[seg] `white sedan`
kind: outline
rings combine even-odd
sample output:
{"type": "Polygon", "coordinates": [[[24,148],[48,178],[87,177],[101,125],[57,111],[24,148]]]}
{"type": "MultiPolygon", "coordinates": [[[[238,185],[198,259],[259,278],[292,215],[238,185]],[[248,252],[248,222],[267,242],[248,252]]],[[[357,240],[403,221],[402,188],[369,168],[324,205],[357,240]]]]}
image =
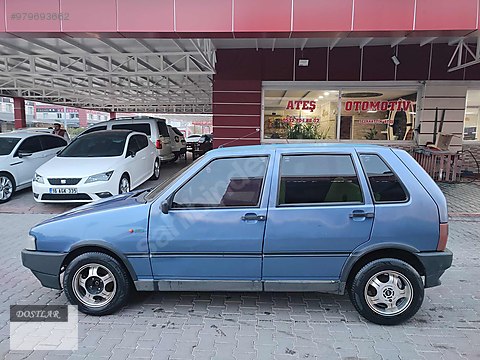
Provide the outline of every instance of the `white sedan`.
{"type": "Polygon", "coordinates": [[[0,203],[4,203],[10,200],[14,192],[30,186],[36,169],[43,164],[55,156],[57,152],[67,145],[67,142],[59,136],[34,132],[26,130],[4,133],[0,134],[0,203]]]}
{"type": "Polygon", "coordinates": [[[34,199],[39,202],[87,202],[131,191],[149,179],[158,179],[160,175],[160,161],[155,147],[145,134],[126,130],[107,130],[94,132],[77,137],[61,152],[55,157],[36,170],[32,184],[34,199]]]}

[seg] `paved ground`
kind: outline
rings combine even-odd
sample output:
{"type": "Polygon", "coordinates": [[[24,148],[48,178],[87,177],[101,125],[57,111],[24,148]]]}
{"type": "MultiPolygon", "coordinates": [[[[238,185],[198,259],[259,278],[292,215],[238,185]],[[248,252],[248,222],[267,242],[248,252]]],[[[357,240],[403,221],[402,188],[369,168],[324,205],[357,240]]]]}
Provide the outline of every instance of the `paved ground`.
{"type": "MultiPolygon", "coordinates": [[[[480,241],[480,217],[456,217],[451,221],[449,247],[455,252],[454,266],[443,276],[443,286],[426,290],[426,297],[422,308],[414,318],[403,325],[392,327],[374,325],[361,319],[346,296],[285,293],[137,293],[128,306],[117,314],[100,318],[80,315],[80,346],[78,352],[9,352],[9,304],[66,304],[66,298],[61,292],[42,288],[33,275],[19,264],[22,241],[31,226],[50,216],[38,214],[19,215],[11,214],[0,214],[0,284],[0,358],[13,359],[110,359],[145,358],[168,359],[382,359],[480,359],[480,241]]],[[[456,212],[480,213],[477,192],[479,188],[477,184],[441,186],[449,197],[450,209],[456,212]]]]}

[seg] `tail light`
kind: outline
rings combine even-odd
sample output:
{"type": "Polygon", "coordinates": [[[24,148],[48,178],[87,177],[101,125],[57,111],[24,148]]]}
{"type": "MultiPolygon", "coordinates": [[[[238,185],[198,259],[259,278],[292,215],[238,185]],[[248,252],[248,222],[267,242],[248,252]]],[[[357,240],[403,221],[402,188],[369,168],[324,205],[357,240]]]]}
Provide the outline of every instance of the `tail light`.
{"type": "Polygon", "coordinates": [[[158,149],[162,149],[162,144],[161,140],[156,140],[156,148],[158,149]]]}
{"type": "Polygon", "coordinates": [[[439,240],[437,248],[437,251],[444,251],[446,248],[446,246],[448,238],[448,223],[441,223],[440,225],[439,240]]]}

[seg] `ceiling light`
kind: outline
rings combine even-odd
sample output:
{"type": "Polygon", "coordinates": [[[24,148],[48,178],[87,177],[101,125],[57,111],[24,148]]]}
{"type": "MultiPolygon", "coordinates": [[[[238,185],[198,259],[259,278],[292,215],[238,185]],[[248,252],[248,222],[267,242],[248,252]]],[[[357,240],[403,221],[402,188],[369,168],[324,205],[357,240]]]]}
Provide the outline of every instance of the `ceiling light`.
{"type": "Polygon", "coordinates": [[[329,96],[330,94],[330,92],[326,91],[324,93],[325,96],[329,96]]]}
{"type": "Polygon", "coordinates": [[[377,113],[377,111],[375,110],[368,110],[367,113],[377,113]]]}
{"type": "Polygon", "coordinates": [[[316,99],[319,100],[325,98],[322,96],[320,96],[316,99]]]}

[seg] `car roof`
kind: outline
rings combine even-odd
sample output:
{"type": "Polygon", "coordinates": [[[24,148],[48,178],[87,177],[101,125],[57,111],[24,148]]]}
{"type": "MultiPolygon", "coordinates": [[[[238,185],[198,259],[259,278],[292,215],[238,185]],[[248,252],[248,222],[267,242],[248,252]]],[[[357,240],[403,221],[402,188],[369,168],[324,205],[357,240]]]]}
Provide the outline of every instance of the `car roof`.
{"type": "Polygon", "coordinates": [[[5,133],[0,133],[0,137],[12,137],[24,139],[33,136],[39,136],[52,135],[53,137],[53,134],[49,134],[44,132],[39,131],[23,130],[15,130],[17,131],[13,131],[5,133]]]}
{"type": "Polygon", "coordinates": [[[110,134],[116,134],[121,135],[122,133],[126,137],[130,134],[132,133],[146,136],[144,133],[132,131],[133,130],[123,129],[117,129],[113,130],[101,130],[81,135],[82,139],[84,137],[101,137],[110,134]]]}
{"type": "Polygon", "coordinates": [[[287,150],[300,150],[311,151],[317,149],[329,149],[334,150],[347,149],[376,150],[385,149],[385,146],[369,144],[345,143],[310,143],[308,144],[271,144],[255,145],[237,146],[218,148],[212,151],[213,153],[252,154],[274,150],[279,150],[283,151],[287,150]]]}

